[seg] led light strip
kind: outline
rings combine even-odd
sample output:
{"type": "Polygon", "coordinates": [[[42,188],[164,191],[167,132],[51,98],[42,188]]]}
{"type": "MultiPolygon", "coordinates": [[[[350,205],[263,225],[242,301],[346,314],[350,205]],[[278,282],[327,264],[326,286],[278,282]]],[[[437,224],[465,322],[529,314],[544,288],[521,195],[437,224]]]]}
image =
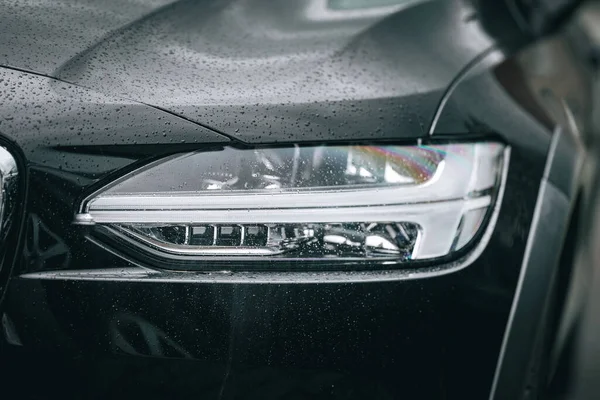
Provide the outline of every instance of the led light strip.
{"type": "MultiPolygon", "coordinates": [[[[282,223],[325,222],[332,223],[353,221],[357,219],[372,221],[393,221],[412,222],[422,227],[422,235],[419,241],[419,246],[414,251],[414,258],[432,258],[445,255],[450,251],[462,216],[469,211],[488,207],[491,203],[491,195],[465,200],[458,200],[434,203],[362,207],[339,207],[296,209],[284,209],[222,210],[216,213],[214,209],[204,210],[181,210],[93,211],[93,222],[99,224],[139,224],[148,222],[164,224],[187,224],[201,222],[206,224],[217,223],[241,224],[248,223],[282,223]],[[435,229],[442,226],[446,229],[435,229]]],[[[89,215],[78,215],[79,223],[85,223],[89,215]]],[[[208,250],[208,254],[216,251],[208,250]]]]}

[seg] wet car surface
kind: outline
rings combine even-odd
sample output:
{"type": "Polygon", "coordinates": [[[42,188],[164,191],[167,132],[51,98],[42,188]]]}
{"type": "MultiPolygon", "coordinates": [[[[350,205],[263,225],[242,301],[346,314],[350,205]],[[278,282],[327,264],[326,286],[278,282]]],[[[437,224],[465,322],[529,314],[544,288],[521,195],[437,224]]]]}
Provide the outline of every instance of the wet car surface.
{"type": "MultiPolygon", "coordinates": [[[[535,232],[551,244],[559,242],[574,196],[567,182],[576,162],[577,151],[555,154],[556,131],[575,129],[587,115],[586,78],[574,57],[549,74],[526,62],[531,55],[546,51],[549,62],[565,55],[565,38],[559,35],[538,44],[508,21],[500,31],[485,15],[468,2],[383,2],[366,7],[343,1],[300,1],[295,3],[257,1],[5,2],[0,8],[0,144],[12,154],[19,170],[19,183],[0,275],[2,302],[2,379],[13,391],[32,398],[181,398],[310,399],[485,398],[492,386],[519,277],[528,260],[527,238],[535,232]],[[184,268],[167,257],[158,261],[131,251],[123,241],[111,240],[96,227],[79,223],[76,217],[91,196],[141,168],[174,155],[292,145],[428,146],[496,142],[511,149],[505,175],[479,233],[462,251],[405,266],[397,261],[325,262],[314,268],[303,262],[207,262],[184,268]],[[534,215],[544,181],[556,188],[552,212],[557,230],[539,228],[534,215]],[[567,97],[571,121],[555,109],[567,97]],[[564,78],[543,80],[540,75],[564,78]]],[[[549,264],[561,257],[558,250],[550,255],[549,264]]]]}

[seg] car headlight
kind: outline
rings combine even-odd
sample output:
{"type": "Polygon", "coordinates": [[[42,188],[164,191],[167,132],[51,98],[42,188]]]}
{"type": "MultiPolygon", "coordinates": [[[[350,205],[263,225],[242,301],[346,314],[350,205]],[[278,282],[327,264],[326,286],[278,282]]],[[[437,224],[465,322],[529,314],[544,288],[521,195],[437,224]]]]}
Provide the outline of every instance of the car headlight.
{"type": "Polygon", "coordinates": [[[494,142],[422,145],[396,145],[298,146],[245,149],[226,147],[216,151],[200,151],[167,157],[126,175],[95,193],[84,201],[75,220],[79,224],[97,225],[139,249],[161,257],[194,260],[206,259],[309,260],[393,260],[401,263],[447,256],[464,248],[475,239],[497,197],[509,152],[506,146],[494,142]]]}

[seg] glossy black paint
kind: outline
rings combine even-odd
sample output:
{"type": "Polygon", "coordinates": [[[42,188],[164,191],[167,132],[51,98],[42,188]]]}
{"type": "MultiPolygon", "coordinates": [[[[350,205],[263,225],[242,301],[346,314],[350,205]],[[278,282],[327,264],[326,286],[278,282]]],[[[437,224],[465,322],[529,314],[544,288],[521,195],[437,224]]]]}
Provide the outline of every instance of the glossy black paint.
{"type": "MultiPolygon", "coordinates": [[[[262,394],[276,390],[290,379],[295,383],[291,391],[315,391],[324,396],[352,397],[345,392],[371,383],[373,390],[353,392],[356,398],[367,398],[369,393],[381,391],[380,399],[408,394],[435,397],[481,396],[489,389],[532,212],[542,166],[519,154],[519,144],[515,142],[504,203],[516,206],[503,208],[491,243],[478,261],[458,274],[421,281],[367,283],[355,277],[353,282],[274,284],[252,283],[252,276],[243,283],[179,283],[173,275],[162,282],[59,281],[19,278],[22,273],[68,269],[129,268],[133,265],[84,239],[85,230],[71,226],[74,208],[85,187],[99,180],[96,176],[30,163],[31,194],[29,203],[24,254],[17,265],[4,306],[15,327],[26,354],[60,353],[66,359],[43,374],[45,382],[41,395],[63,395],[64,376],[78,376],[76,385],[69,378],[69,395],[101,398],[105,389],[111,395],[133,393],[163,396],[156,386],[180,394],[202,392],[216,397],[222,387],[232,398],[246,393],[245,375],[253,373],[270,383],[262,394]],[[129,315],[161,331],[177,345],[163,344],[162,353],[140,344],[119,349],[116,328],[127,330],[127,322],[117,323],[129,315]],[[197,364],[167,360],[165,366],[156,366],[156,361],[121,365],[123,375],[96,381],[97,368],[123,352],[164,358],[186,356],[202,361],[197,364]],[[149,368],[183,369],[181,381],[149,379],[149,368]],[[210,382],[197,381],[197,375],[205,375],[209,369],[210,382]],[[136,378],[125,378],[131,369],[136,372],[136,378]],[[343,386],[339,395],[331,386],[343,386]],[[70,371],[77,365],[81,372],[70,371]],[[122,379],[133,379],[125,385],[122,379]]],[[[37,355],[32,360],[20,354],[10,368],[13,374],[39,363],[37,355]]],[[[118,163],[132,162],[130,158],[112,156],[100,164],[108,172],[118,163]]],[[[76,153],[76,146],[66,156],[102,161],[102,154],[76,153]]],[[[138,343],[144,335],[137,330],[128,333],[138,343]]]]}
{"type": "MultiPolygon", "coordinates": [[[[303,0],[295,3],[254,0],[250,1],[180,1],[157,8],[106,34],[93,44],[74,54],[72,49],[83,44],[76,36],[50,32],[56,36],[56,45],[39,48],[39,19],[52,26],[65,26],[62,13],[38,13],[24,5],[0,14],[23,16],[17,30],[11,21],[0,21],[1,33],[9,37],[0,48],[5,59],[0,64],[40,73],[111,95],[117,95],[163,109],[246,142],[292,142],[314,140],[416,137],[424,134],[446,87],[467,64],[492,46],[521,40],[520,31],[505,29],[501,43],[496,43],[476,16],[476,9],[468,1],[418,2],[392,7],[341,11],[326,8],[328,1],[303,0]],[[24,60],[20,42],[35,46],[24,60]]],[[[109,17],[93,7],[74,21],[98,18],[103,28],[109,17]]],[[[83,25],[68,27],[73,32],[88,31],[83,25]]]]}
{"type": "Polygon", "coordinates": [[[50,398],[193,398],[484,398],[489,393],[519,273],[551,135],[558,122],[534,112],[521,97],[507,95],[509,85],[522,82],[501,72],[511,63],[514,44],[524,40],[516,30],[498,37],[478,18],[469,2],[426,3],[368,18],[317,21],[307,18],[307,2],[275,6],[270,2],[228,2],[223,5],[183,1],[155,9],[132,2],[117,22],[114,7],[76,4],[63,13],[37,13],[18,3],[7,6],[18,22],[7,22],[7,12],[0,12],[0,31],[9,36],[0,46],[3,67],[0,73],[0,122],[0,133],[16,143],[26,160],[28,187],[19,253],[1,310],[12,328],[4,328],[2,378],[22,394],[50,398]],[[124,279],[129,269],[141,268],[86,237],[89,229],[71,225],[75,209],[86,194],[142,163],[167,154],[220,145],[232,141],[259,144],[296,141],[393,140],[413,142],[430,134],[465,138],[474,135],[497,135],[513,147],[506,190],[499,218],[488,246],[475,262],[459,272],[429,279],[384,281],[367,272],[320,281],[318,272],[293,282],[265,283],[264,275],[240,274],[224,280],[159,271],[152,279],[124,279]],[[111,269],[104,279],[75,280],[45,279],[26,274],[63,270],[75,271],[111,269]],[[56,36],[56,47],[36,39],[41,35],[56,36]],[[65,22],[69,33],[80,29],[84,38],[60,34],[65,22]],[[96,21],[98,29],[83,30],[86,21],[96,21]],[[24,29],[42,22],[53,29],[24,29]],[[16,49],[19,42],[27,43],[27,51],[16,49]],[[444,105],[432,127],[439,103],[444,105]]]}

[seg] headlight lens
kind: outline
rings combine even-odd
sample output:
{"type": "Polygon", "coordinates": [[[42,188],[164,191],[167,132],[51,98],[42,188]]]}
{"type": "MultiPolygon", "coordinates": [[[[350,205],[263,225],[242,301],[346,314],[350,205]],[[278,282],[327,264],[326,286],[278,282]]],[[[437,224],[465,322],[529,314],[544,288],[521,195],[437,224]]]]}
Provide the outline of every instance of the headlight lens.
{"type": "Polygon", "coordinates": [[[501,143],[479,143],[406,146],[387,145],[319,146],[296,146],[258,149],[225,148],[219,151],[195,152],[166,158],[127,175],[96,193],[84,202],[76,219],[77,224],[100,224],[135,246],[168,257],[174,255],[196,259],[222,257],[229,259],[390,259],[400,262],[441,257],[461,249],[474,239],[494,201],[500,185],[503,166],[507,161],[508,151],[501,143]]]}

